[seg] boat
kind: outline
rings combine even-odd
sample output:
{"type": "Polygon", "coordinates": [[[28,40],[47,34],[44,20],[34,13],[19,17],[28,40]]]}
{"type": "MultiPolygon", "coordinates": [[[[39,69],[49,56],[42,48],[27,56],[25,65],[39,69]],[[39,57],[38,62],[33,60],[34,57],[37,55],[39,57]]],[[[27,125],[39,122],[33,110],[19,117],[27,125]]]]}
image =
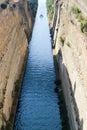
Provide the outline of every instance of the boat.
{"type": "Polygon", "coordinates": [[[40,14],[40,18],[43,18],[43,16],[44,15],[40,14]]]}

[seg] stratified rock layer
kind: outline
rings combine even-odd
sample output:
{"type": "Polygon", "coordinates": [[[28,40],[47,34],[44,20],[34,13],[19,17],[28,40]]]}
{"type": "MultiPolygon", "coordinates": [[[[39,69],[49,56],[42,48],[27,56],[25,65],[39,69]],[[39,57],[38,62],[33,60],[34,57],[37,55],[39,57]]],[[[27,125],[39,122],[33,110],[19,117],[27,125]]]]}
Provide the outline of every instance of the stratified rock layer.
{"type": "MultiPolygon", "coordinates": [[[[32,28],[33,26],[31,14],[28,11],[27,3],[26,1],[14,2],[10,1],[12,2],[8,4],[7,5],[6,9],[2,9],[0,6],[0,130],[2,126],[9,126],[8,124],[12,124],[11,123],[9,120],[10,117],[11,119],[11,114],[13,106],[13,102],[17,98],[18,100],[18,93],[20,86],[22,80],[21,79],[23,76],[24,71],[28,52],[28,40],[31,36],[32,28]]],[[[4,3],[4,1],[0,1],[0,4],[4,3]]],[[[17,103],[14,105],[16,108],[17,103]]],[[[3,127],[4,130],[5,127],[3,127]]],[[[8,129],[10,130],[10,128],[8,129]]]]}
{"type": "MultiPolygon", "coordinates": [[[[65,99],[67,110],[68,112],[69,122],[71,129],[72,130],[87,130],[87,62],[86,58],[87,54],[87,36],[86,34],[81,32],[81,26],[79,21],[75,15],[71,10],[72,7],[75,7],[81,10],[83,16],[86,18],[87,12],[86,5],[86,1],[84,0],[80,1],[74,0],[60,0],[58,3],[57,13],[54,17],[56,20],[55,26],[53,26],[54,32],[53,40],[54,46],[53,53],[56,58],[58,65],[62,82],[62,87],[65,99]],[[58,16],[56,17],[55,17],[56,15],[58,16]],[[84,8],[83,6],[84,4],[84,8]]],[[[54,20],[53,24],[55,22],[54,20]]]]}

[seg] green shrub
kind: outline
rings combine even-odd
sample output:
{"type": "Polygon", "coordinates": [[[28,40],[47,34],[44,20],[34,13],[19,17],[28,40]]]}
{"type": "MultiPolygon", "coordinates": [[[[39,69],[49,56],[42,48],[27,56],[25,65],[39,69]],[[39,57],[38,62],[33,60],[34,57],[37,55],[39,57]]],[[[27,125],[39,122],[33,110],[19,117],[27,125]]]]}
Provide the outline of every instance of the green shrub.
{"type": "Polygon", "coordinates": [[[38,4],[38,0],[33,0],[32,2],[28,0],[27,1],[28,9],[32,14],[35,18],[37,10],[38,4]]]}
{"type": "Polygon", "coordinates": [[[72,5],[71,10],[74,14],[78,14],[82,12],[75,6],[73,6],[72,5]]]}
{"type": "Polygon", "coordinates": [[[76,16],[76,17],[79,21],[79,22],[84,19],[82,13],[81,12],[77,7],[73,6],[71,8],[71,12],[73,12],[76,16]]]}
{"type": "Polygon", "coordinates": [[[76,7],[74,5],[71,9],[71,10],[75,15],[76,13],[76,17],[80,23],[80,28],[83,33],[87,34],[87,17],[85,17],[81,14],[83,13],[76,7]]]}
{"type": "Polygon", "coordinates": [[[12,129],[10,124],[8,123],[7,122],[6,130],[11,130],[12,129]]]}
{"type": "Polygon", "coordinates": [[[50,20],[52,20],[54,12],[54,1],[52,0],[47,0],[47,13],[50,20]]]}
{"type": "Polygon", "coordinates": [[[6,3],[2,3],[1,6],[2,9],[6,9],[7,8],[7,4],[6,3]]]}
{"type": "Polygon", "coordinates": [[[68,47],[72,47],[70,46],[70,42],[68,42],[66,43],[68,47]]]}
{"type": "Polygon", "coordinates": [[[82,20],[80,24],[81,26],[81,30],[82,32],[87,34],[87,19],[83,19],[85,20],[82,20]]]}
{"type": "Polygon", "coordinates": [[[79,13],[79,15],[78,13],[76,17],[79,21],[80,23],[83,19],[84,21],[84,18],[82,14],[83,13],[79,13]]]}
{"type": "Polygon", "coordinates": [[[18,84],[19,86],[19,80],[16,80],[14,83],[15,87],[15,91],[18,92],[19,88],[18,84]]]}
{"type": "Polygon", "coordinates": [[[62,45],[63,46],[64,46],[65,38],[66,37],[60,36],[60,42],[62,45]]]}

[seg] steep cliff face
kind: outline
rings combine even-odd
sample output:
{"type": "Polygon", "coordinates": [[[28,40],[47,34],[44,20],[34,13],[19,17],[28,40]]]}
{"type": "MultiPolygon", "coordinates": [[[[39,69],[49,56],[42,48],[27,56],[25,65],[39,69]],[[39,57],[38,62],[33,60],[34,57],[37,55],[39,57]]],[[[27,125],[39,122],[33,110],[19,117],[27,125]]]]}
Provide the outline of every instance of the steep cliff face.
{"type": "MultiPolygon", "coordinates": [[[[60,75],[62,82],[62,86],[68,112],[69,121],[71,129],[72,130],[87,130],[87,82],[86,84],[87,78],[87,62],[86,58],[87,54],[87,42],[86,44],[87,38],[87,33],[86,27],[87,29],[86,12],[87,14],[86,1],[84,0],[80,1],[70,0],[62,0],[58,1],[58,7],[55,16],[57,13],[57,17],[54,16],[56,19],[55,27],[53,24],[54,33],[53,40],[53,53],[55,57],[56,55],[56,60],[57,60],[60,73],[60,75]]],[[[55,22],[54,20],[53,23],[55,22]]]]}
{"type": "Polygon", "coordinates": [[[28,4],[29,4],[28,10],[29,8],[29,10],[33,15],[34,17],[36,15],[38,3],[38,0],[29,0],[28,4]]]}
{"type": "MultiPolygon", "coordinates": [[[[9,119],[12,116],[11,111],[15,111],[12,109],[15,108],[16,104],[13,104],[13,102],[17,97],[18,99],[18,94],[17,92],[19,91],[21,78],[22,78],[25,67],[24,68],[26,61],[28,49],[28,39],[30,38],[32,30],[33,24],[31,14],[29,14],[26,1],[22,1],[14,3],[14,2],[9,3],[5,9],[4,9],[0,7],[0,129],[5,129],[1,127],[3,126],[11,126],[11,121],[10,123],[9,119]]],[[[10,130],[10,127],[8,128],[6,127],[6,130],[9,129],[10,130]]],[[[2,2],[4,2],[3,0],[2,2]]]]}

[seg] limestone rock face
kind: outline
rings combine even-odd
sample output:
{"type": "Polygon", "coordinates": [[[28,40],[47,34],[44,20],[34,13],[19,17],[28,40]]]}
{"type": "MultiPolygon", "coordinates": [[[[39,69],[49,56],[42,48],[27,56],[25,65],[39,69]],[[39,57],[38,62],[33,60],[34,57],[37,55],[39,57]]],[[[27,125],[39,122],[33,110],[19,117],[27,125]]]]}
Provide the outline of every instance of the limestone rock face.
{"type": "MultiPolygon", "coordinates": [[[[15,8],[13,8],[13,6],[9,4],[6,9],[5,9],[0,12],[0,130],[2,126],[2,125],[6,125],[10,117],[12,106],[15,95],[16,87],[15,89],[18,79],[19,81],[21,76],[24,68],[23,67],[26,61],[28,49],[28,40],[31,34],[33,25],[31,16],[28,11],[26,2],[22,3],[13,3],[15,8]]],[[[16,0],[14,0],[14,2],[19,2],[16,0]]]]}
{"type": "Polygon", "coordinates": [[[54,35],[53,39],[55,42],[55,48],[53,51],[53,52],[56,57],[58,63],[60,74],[60,75],[62,82],[62,87],[65,99],[67,109],[68,113],[69,121],[71,129],[72,130],[87,130],[87,35],[83,34],[81,30],[81,25],[75,14],[72,13],[71,9],[73,6],[81,10],[82,15],[86,18],[87,14],[87,9],[86,5],[87,1],[85,0],[80,1],[74,0],[60,0],[59,4],[58,5],[60,10],[58,10],[56,23],[54,29],[54,35]],[[60,2],[62,2],[61,8],[60,6],[60,2]],[[58,32],[55,30],[58,29],[58,32]]]}

